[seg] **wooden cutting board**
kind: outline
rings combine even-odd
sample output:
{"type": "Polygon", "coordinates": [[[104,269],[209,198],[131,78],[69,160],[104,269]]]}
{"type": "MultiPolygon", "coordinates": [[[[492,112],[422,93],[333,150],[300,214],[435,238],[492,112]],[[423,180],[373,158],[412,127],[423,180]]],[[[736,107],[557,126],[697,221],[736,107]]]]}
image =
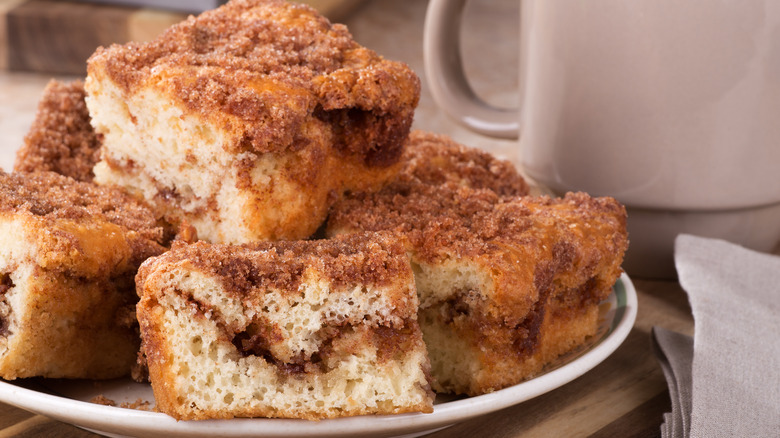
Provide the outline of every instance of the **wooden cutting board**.
{"type": "MultiPolygon", "coordinates": [[[[86,60],[98,46],[107,46],[113,43],[124,43],[130,41],[149,41],[166,28],[186,18],[188,14],[147,8],[131,7],[51,0],[0,0],[0,69],[14,71],[33,71],[55,74],[86,75],[86,60]]],[[[310,4],[332,21],[339,22],[363,0],[311,0],[301,2],[310,4]]]]}

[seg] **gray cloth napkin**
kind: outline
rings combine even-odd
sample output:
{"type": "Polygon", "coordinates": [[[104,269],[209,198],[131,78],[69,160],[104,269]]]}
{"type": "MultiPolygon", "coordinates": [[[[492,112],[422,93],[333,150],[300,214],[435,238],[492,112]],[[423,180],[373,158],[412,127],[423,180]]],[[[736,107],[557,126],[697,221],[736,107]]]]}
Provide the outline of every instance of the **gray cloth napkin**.
{"type": "Polygon", "coordinates": [[[681,235],[675,241],[675,261],[680,283],[688,294],[695,322],[695,331],[692,348],[684,336],[658,328],[652,331],[659,358],[670,388],[673,409],[662,428],[663,436],[684,437],[780,437],[780,257],[754,252],[720,240],[681,235]]]}
{"type": "Polygon", "coordinates": [[[660,327],[652,327],[653,347],[667,381],[672,405],[672,411],[664,415],[664,423],[661,428],[663,438],[688,437],[690,432],[691,398],[692,381],[693,345],[693,338],[689,336],[664,329],[660,327]]]}

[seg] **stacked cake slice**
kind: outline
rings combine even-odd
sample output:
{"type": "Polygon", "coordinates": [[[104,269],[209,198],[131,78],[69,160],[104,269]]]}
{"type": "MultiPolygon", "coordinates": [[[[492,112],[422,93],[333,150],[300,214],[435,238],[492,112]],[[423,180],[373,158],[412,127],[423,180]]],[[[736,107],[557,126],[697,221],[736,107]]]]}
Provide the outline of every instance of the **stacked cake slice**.
{"type": "Polygon", "coordinates": [[[200,237],[213,242],[241,243],[246,241],[307,238],[315,232],[327,215],[330,204],[348,190],[377,188],[394,173],[419,97],[419,79],[406,65],[384,59],[356,43],[343,25],[332,24],[309,7],[278,1],[237,0],[173,26],[152,42],[100,48],[88,61],[87,103],[95,130],[104,136],[102,159],[95,169],[95,180],[102,184],[118,184],[146,199],[172,223],[186,221],[196,228],[200,237]]]}

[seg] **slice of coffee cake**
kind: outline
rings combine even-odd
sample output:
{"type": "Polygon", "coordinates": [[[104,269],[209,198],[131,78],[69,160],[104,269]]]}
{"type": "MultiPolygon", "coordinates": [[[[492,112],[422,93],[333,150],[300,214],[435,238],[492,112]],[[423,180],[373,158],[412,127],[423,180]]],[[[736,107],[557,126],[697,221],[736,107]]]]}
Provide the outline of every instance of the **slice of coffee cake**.
{"type": "Polygon", "coordinates": [[[101,48],[88,60],[87,102],[95,130],[105,136],[102,160],[95,169],[97,183],[118,184],[145,198],[174,222],[184,219],[196,228],[200,238],[214,242],[237,243],[258,240],[307,238],[321,225],[332,202],[345,191],[378,187],[393,174],[411,125],[420,90],[419,78],[404,64],[386,60],[355,42],[344,25],[332,24],[310,7],[281,1],[233,0],[224,6],[173,26],[153,42],[101,48]]]}
{"type": "Polygon", "coordinates": [[[356,193],[335,205],[327,226],[327,235],[372,231],[393,231],[406,245],[410,254],[420,301],[419,319],[430,356],[434,390],[475,395],[500,389],[534,376],[548,363],[581,343],[597,329],[598,302],[607,297],[621,270],[620,266],[627,243],[624,208],[612,198],[592,198],[585,194],[568,194],[563,200],[544,197],[503,197],[490,190],[469,188],[455,182],[432,185],[413,178],[396,181],[376,194],[356,193]]]}
{"type": "Polygon", "coordinates": [[[196,419],[246,417],[278,417],[316,419],[367,414],[388,414],[417,411],[431,412],[433,396],[428,380],[429,364],[417,319],[417,299],[412,272],[402,246],[386,235],[355,235],[324,241],[258,243],[239,246],[212,244],[175,245],[171,251],[142,265],[137,278],[137,289],[141,297],[137,312],[157,408],[178,419],[196,419]]]}
{"type": "Polygon", "coordinates": [[[23,146],[17,151],[14,167],[15,172],[52,171],[82,181],[91,181],[94,177],[92,169],[99,160],[101,139],[94,131],[85,102],[85,93],[83,83],[79,80],[67,83],[52,80],[46,86],[38,106],[35,118],[24,140],[23,146]]]}
{"type": "Polygon", "coordinates": [[[7,379],[37,376],[60,378],[111,378],[129,374],[139,348],[137,327],[134,323],[133,311],[136,300],[134,279],[138,266],[148,257],[160,254],[165,249],[159,244],[164,236],[150,210],[120,191],[81,182],[53,173],[6,174],[0,173],[0,377],[7,379]]]}

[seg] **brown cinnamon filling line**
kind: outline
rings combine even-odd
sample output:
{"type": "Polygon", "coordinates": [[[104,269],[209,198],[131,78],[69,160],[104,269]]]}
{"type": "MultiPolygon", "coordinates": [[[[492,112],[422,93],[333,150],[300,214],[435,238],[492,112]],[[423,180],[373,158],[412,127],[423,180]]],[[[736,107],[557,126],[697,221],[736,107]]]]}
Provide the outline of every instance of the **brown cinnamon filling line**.
{"type": "Polygon", "coordinates": [[[549,310],[559,317],[571,317],[588,309],[600,302],[601,293],[598,286],[599,282],[596,277],[592,277],[579,286],[555,293],[550,298],[549,310]]]}
{"type": "MultiPolygon", "coordinates": [[[[153,182],[157,192],[154,196],[154,200],[158,205],[173,206],[175,210],[179,210],[184,211],[181,206],[183,202],[193,199],[198,201],[199,206],[193,209],[187,210],[184,214],[185,216],[196,217],[204,215],[208,212],[217,210],[218,206],[215,193],[211,194],[203,203],[203,198],[195,196],[191,198],[180,193],[178,188],[163,185],[153,178],[147,175],[153,182]]],[[[180,212],[175,214],[181,215],[180,212]]]]}
{"type": "MultiPolygon", "coordinates": [[[[113,171],[133,176],[135,178],[148,178],[152,183],[156,191],[153,200],[155,204],[159,205],[176,207],[176,210],[181,210],[181,204],[188,198],[180,192],[177,187],[171,187],[161,183],[148,173],[143,171],[136,163],[133,159],[128,158],[123,162],[113,157],[106,155],[103,159],[113,171]]],[[[217,209],[216,194],[211,194],[201,206],[187,212],[188,216],[201,216],[209,211],[213,211],[217,209]]],[[[202,197],[195,197],[198,201],[202,201],[202,197]]],[[[132,191],[137,189],[131,188],[132,191]]]]}
{"type": "Polygon", "coordinates": [[[539,346],[540,338],[540,331],[546,310],[545,300],[541,299],[535,303],[523,320],[513,325],[508,325],[503,320],[488,315],[473,297],[480,295],[475,291],[462,291],[455,294],[449,299],[438,304],[437,317],[441,324],[450,326],[453,331],[467,339],[471,339],[474,346],[481,346],[490,345],[493,353],[504,354],[511,354],[520,357],[531,356],[539,346]]]}
{"type": "Polygon", "coordinates": [[[480,295],[475,291],[462,291],[455,294],[449,299],[439,304],[436,315],[440,323],[450,326],[454,332],[462,335],[476,345],[489,345],[493,354],[510,354],[520,357],[526,357],[535,353],[539,346],[542,324],[546,314],[551,313],[559,317],[570,318],[599,303],[598,281],[594,276],[580,286],[556,293],[547,288],[522,321],[515,325],[507,325],[504,321],[488,315],[480,308],[480,304],[474,297],[480,295]]]}
{"type": "MultiPolygon", "coordinates": [[[[15,285],[11,279],[9,273],[2,273],[0,276],[0,297],[4,296],[8,290],[12,289],[15,285]]],[[[0,337],[6,337],[11,334],[9,328],[9,322],[6,315],[0,314],[0,337]]]]}
{"type": "MultiPolygon", "coordinates": [[[[349,324],[336,327],[324,327],[320,334],[323,339],[318,350],[307,357],[303,352],[299,354],[290,361],[286,362],[275,357],[271,352],[270,348],[273,342],[283,342],[279,331],[269,325],[253,323],[243,332],[236,334],[231,341],[243,357],[252,356],[257,356],[262,358],[267,362],[276,366],[281,374],[291,376],[322,373],[329,371],[329,359],[333,356],[341,356],[359,353],[364,343],[350,342],[348,348],[340,347],[334,347],[334,341],[354,333],[356,328],[349,324]]],[[[409,324],[405,324],[402,328],[396,328],[384,326],[373,328],[367,341],[377,350],[377,358],[379,363],[383,363],[389,360],[399,360],[406,352],[411,351],[419,340],[419,336],[415,336],[415,332],[409,324]]]]}
{"type": "Polygon", "coordinates": [[[15,285],[11,279],[9,273],[3,273],[1,274],[0,275],[0,296],[3,295],[9,290],[15,286],[15,285]]]}

